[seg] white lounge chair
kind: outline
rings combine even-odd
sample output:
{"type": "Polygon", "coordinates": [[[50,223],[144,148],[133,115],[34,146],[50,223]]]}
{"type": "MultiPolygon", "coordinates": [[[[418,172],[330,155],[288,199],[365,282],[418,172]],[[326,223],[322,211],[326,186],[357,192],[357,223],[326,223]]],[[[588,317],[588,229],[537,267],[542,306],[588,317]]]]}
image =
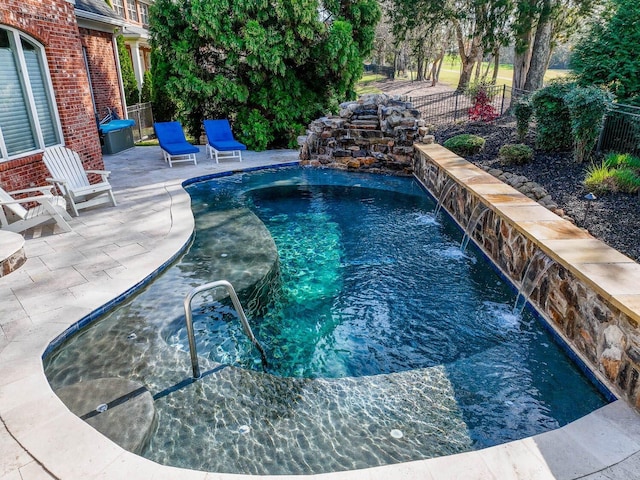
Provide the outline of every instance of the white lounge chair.
{"type": "Polygon", "coordinates": [[[64,231],[68,232],[72,230],[67,221],[71,219],[66,210],[66,202],[64,198],[51,194],[52,186],[45,186],[7,192],[0,187],[0,228],[14,232],[19,233],[36,226],[53,221],[64,231]],[[17,199],[11,195],[39,192],[41,194],[17,199]],[[30,203],[37,203],[37,205],[27,209],[21,205],[30,203]]]}
{"type": "Polygon", "coordinates": [[[48,181],[57,185],[65,197],[74,216],[78,216],[78,210],[87,208],[104,203],[110,203],[114,206],[117,206],[108,177],[111,172],[102,170],[84,170],[78,154],[74,151],[61,146],[46,149],[43,158],[44,162],[52,176],[48,181]],[[86,173],[97,174],[101,176],[101,182],[91,184],[86,173]]]}

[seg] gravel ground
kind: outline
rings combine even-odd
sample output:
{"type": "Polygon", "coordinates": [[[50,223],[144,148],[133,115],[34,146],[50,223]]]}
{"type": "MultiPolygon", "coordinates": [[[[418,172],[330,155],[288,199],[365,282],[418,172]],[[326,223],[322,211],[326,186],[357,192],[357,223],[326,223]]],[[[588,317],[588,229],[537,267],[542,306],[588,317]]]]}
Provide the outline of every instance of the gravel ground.
{"type": "MultiPolygon", "coordinates": [[[[441,126],[435,132],[436,142],[441,144],[450,137],[463,133],[470,133],[479,135],[486,139],[486,146],[482,152],[466,159],[480,166],[488,166],[524,176],[544,187],[567,216],[571,217],[579,227],[587,229],[592,235],[635,260],[640,262],[640,196],[618,193],[603,195],[593,201],[587,213],[587,201],[583,198],[588,192],[582,183],[588,163],[579,164],[573,161],[572,152],[549,152],[535,151],[533,162],[520,166],[502,166],[498,159],[498,151],[501,146],[508,143],[518,143],[514,122],[500,121],[494,124],[480,123],[472,123],[441,126]]],[[[535,139],[531,133],[525,142],[533,148],[535,139]]]]}

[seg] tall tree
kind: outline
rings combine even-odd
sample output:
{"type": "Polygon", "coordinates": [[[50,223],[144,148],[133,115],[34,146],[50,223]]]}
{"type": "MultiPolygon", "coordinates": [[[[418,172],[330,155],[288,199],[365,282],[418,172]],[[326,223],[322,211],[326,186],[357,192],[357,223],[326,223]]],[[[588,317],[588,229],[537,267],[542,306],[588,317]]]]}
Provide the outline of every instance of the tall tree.
{"type": "Polygon", "coordinates": [[[456,37],[456,43],[462,66],[461,73],[458,84],[458,89],[465,89],[470,82],[474,66],[480,63],[485,51],[495,51],[498,45],[504,44],[506,40],[504,29],[511,11],[512,0],[390,0],[390,13],[393,23],[394,33],[400,38],[405,39],[411,32],[422,29],[428,32],[441,30],[444,24],[450,24],[456,37]]]}
{"type": "Polygon", "coordinates": [[[140,91],[139,91],[133,68],[131,57],[125,45],[125,41],[122,35],[118,35],[116,40],[119,59],[126,103],[129,106],[139,103],[140,91]]]}
{"type": "Polygon", "coordinates": [[[375,0],[239,0],[157,0],[151,8],[151,42],[162,66],[165,89],[176,105],[178,114],[191,134],[198,139],[203,118],[230,117],[239,137],[252,148],[261,149],[274,145],[291,145],[297,136],[312,119],[334,108],[341,102],[354,96],[354,87],[362,72],[363,59],[371,52],[380,9],[375,0]]]}
{"type": "Polygon", "coordinates": [[[640,3],[636,0],[612,0],[609,4],[609,9],[593,20],[586,34],[576,43],[570,63],[579,83],[585,85],[599,85],[607,87],[621,100],[627,100],[634,97],[640,97],[640,3]]]}
{"type": "Polygon", "coordinates": [[[593,9],[596,4],[596,0],[516,0],[513,24],[513,31],[515,47],[513,82],[513,87],[533,91],[542,87],[544,78],[554,46],[557,42],[566,40],[576,29],[581,19],[585,18],[593,9]]]}

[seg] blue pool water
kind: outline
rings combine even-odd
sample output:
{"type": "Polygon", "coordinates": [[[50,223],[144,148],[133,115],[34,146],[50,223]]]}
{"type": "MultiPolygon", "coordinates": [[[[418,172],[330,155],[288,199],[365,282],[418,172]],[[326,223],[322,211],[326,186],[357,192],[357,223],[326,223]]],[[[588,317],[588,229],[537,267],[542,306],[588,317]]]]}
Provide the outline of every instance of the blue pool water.
{"type": "Polygon", "coordinates": [[[529,310],[514,314],[515,293],[474,248],[460,251],[461,231],[441,214],[434,218],[434,204],[414,179],[311,169],[289,168],[235,175],[189,186],[196,223],[196,237],[188,253],[142,293],[72,338],[46,359],[46,372],[54,390],[83,380],[116,376],[142,381],[155,396],[159,424],[144,455],[160,463],[213,471],[261,474],[302,474],[361,468],[462,452],[529,436],[566,424],[607,403],[565,355],[529,310]],[[255,334],[267,352],[268,366],[264,372],[258,353],[244,335],[227,298],[208,294],[195,304],[194,317],[198,352],[206,373],[196,384],[184,383],[190,372],[182,300],[191,287],[227,278],[238,291],[255,334]]]}

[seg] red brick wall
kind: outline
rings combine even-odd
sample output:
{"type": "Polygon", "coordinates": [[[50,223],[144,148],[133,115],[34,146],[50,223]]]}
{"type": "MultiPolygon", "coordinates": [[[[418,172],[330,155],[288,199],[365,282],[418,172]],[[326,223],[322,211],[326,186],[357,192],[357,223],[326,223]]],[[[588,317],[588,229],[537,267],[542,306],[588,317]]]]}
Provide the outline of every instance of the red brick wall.
{"type": "Polygon", "coordinates": [[[106,108],[109,107],[115,110],[121,118],[125,118],[122,109],[122,104],[117,71],[117,66],[113,43],[113,38],[111,34],[83,28],[79,28],[83,44],[87,50],[87,55],[97,112],[100,118],[103,118],[106,113],[106,108]]]}
{"type": "MultiPolygon", "coordinates": [[[[64,0],[0,0],[0,24],[19,29],[44,45],[62,127],[62,133],[66,146],[77,151],[80,155],[86,168],[104,169],[98,134],[82,52],[81,40],[75,17],[73,5],[64,0]]],[[[8,191],[35,185],[43,185],[48,174],[41,160],[42,154],[36,154],[9,161],[0,162],[0,185],[8,191]]]]}

